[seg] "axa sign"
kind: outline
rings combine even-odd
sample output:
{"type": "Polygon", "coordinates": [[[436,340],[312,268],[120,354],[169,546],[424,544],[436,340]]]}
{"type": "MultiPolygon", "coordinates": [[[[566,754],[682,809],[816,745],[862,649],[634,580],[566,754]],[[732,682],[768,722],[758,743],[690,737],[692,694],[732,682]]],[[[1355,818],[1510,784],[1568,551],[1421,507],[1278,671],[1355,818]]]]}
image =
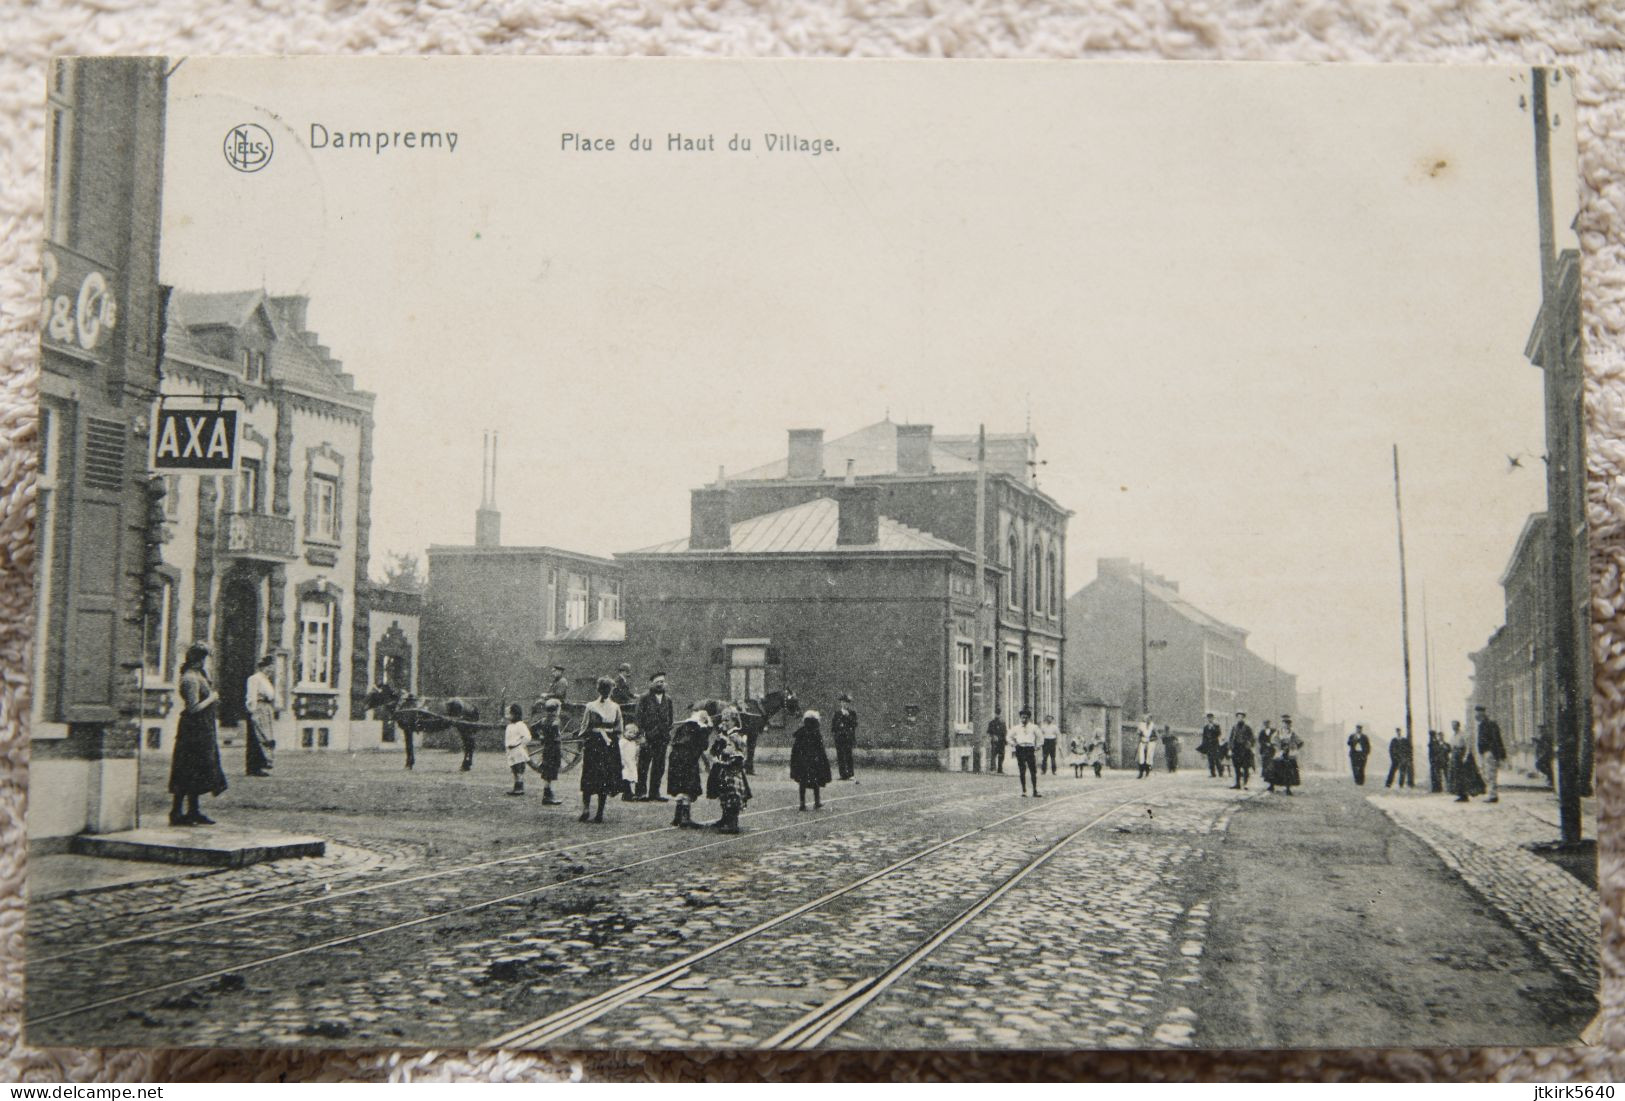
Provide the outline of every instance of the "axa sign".
{"type": "Polygon", "coordinates": [[[193,409],[165,407],[158,410],[154,424],[152,469],[157,472],[235,470],[239,411],[234,409],[193,409]]]}

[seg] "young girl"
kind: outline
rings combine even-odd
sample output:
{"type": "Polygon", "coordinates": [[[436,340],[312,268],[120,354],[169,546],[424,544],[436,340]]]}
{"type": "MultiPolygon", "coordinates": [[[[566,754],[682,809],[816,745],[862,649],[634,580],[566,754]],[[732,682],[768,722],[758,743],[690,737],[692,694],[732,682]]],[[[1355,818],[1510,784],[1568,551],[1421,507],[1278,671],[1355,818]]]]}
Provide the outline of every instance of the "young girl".
{"type": "Polygon", "coordinates": [[[795,732],[792,749],[790,775],[799,784],[800,810],[806,811],[806,796],[809,788],[814,796],[814,809],[821,809],[821,788],[831,782],[832,772],[821,735],[819,714],[815,711],[806,711],[800,726],[795,732]]]}
{"type": "Polygon", "coordinates": [[[579,820],[584,823],[590,821],[602,823],[606,797],[622,790],[621,763],[616,742],[623,728],[623,720],[619,706],[608,698],[615,684],[610,678],[602,677],[597,682],[597,699],[587,705],[583,715],[582,737],[583,741],[582,770],[580,785],[583,809],[579,820]],[[590,804],[595,794],[597,798],[596,816],[592,815],[590,804]]]}
{"type": "Polygon", "coordinates": [[[619,744],[622,790],[622,800],[628,802],[638,801],[635,793],[638,777],[638,757],[644,740],[637,725],[632,722],[627,722],[619,744]]]}
{"type": "Polygon", "coordinates": [[[702,795],[701,761],[707,746],[707,739],[712,726],[709,714],[697,705],[688,718],[672,731],[669,748],[667,790],[676,800],[672,825],[676,827],[694,826],[691,815],[691,804],[702,795]]]}
{"type": "Polygon", "coordinates": [[[542,802],[544,806],[562,805],[562,801],[555,797],[552,785],[558,778],[562,762],[559,715],[561,705],[557,697],[534,702],[530,727],[533,736],[541,743],[540,762],[533,765],[542,777],[544,785],[542,802]]]}
{"type": "Polygon", "coordinates": [[[1081,779],[1087,762],[1087,754],[1084,736],[1075,732],[1068,741],[1069,762],[1074,770],[1075,778],[1081,779]]]}
{"type": "Polygon", "coordinates": [[[531,737],[530,729],[523,721],[523,711],[518,703],[510,703],[506,709],[507,724],[504,735],[506,757],[513,776],[513,787],[507,794],[511,796],[522,796],[524,792],[524,774],[529,761],[527,747],[531,737]]]}
{"type": "Polygon", "coordinates": [[[1105,760],[1105,743],[1103,738],[1096,734],[1090,744],[1087,751],[1087,763],[1092,769],[1096,778],[1100,778],[1105,760]]]}
{"type": "Polygon", "coordinates": [[[750,796],[750,791],[745,772],[744,737],[724,734],[714,740],[711,752],[714,763],[713,768],[716,785],[716,796],[720,801],[721,817],[714,827],[724,833],[739,834],[739,817],[750,796]]]}

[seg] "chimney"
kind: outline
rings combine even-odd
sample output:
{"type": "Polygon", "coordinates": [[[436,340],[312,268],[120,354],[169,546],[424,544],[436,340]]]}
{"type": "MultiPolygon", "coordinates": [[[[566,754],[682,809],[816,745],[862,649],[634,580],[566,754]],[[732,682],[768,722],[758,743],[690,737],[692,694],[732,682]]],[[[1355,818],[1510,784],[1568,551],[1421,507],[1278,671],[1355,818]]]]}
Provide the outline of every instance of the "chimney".
{"type": "Polygon", "coordinates": [[[932,472],[931,454],[933,429],[931,425],[901,425],[896,426],[897,440],[897,473],[904,475],[928,474],[932,472]]]}
{"type": "Polygon", "coordinates": [[[699,488],[691,491],[691,530],[689,545],[690,550],[727,550],[731,544],[731,501],[732,491],[725,486],[699,488]]]}
{"type": "Polygon", "coordinates": [[[790,429],[788,435],[788,454],[787,477],[795,479],[820,478],[824,477],[823,460],[823,429],[790,429]]]}
{"type": "Polygon", "coordinates": [[[849,481],[835,488],[838,511],[837,546],[873,546],[879,540],[879,516],[880,486],[876,484],[854,484],[849,481]]]}
{"type": "Polygon", "coordinates": [[[496,547],[500,545],[500,513],[496,507],[495,492],[497,436],[495,432],[487,432],[482,444],[482,487],[481,502],[476,514],[475,543],[477,547],[496,547]]]}

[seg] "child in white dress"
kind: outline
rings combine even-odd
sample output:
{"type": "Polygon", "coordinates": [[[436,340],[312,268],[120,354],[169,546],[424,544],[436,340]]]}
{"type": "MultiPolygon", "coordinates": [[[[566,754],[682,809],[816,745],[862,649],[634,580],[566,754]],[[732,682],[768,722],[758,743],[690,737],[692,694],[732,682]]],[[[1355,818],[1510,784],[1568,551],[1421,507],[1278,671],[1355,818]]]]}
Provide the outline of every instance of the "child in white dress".
{"type": "Polygon", "coordinates": [[[507,724],[504,735],[506,758],[513,775],[514,787],[506,794],[521,797],[524,793],[524,776],[528,761],[528,744],[531,739],[529,727],[523,720],[523,709],[517,704],[509,704],[506,710],[507,724]]]}

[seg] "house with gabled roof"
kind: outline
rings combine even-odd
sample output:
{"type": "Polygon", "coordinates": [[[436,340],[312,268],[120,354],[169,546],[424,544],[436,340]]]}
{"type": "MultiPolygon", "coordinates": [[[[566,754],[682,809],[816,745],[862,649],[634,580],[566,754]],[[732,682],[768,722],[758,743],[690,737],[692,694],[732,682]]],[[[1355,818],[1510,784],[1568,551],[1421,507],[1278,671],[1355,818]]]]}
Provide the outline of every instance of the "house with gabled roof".
{"type": "Polygon", "coordinates": [[[161,391],[164,402],[185,405],[229,400],[241,409],[238,470],[229,474],[169,475],[155,506],[161,537],[147,569],[147,588],[157,615],[148,616],[146,690],[148,719],[143,734],[149,749],[165,748],[173,734],[173,692],[181,655],[193,640],[210,645],[223,740],[228,746],[243,738],[244,686],[260,655],[273,656],[281,716],[276,734],[279,753],[377,747],[386,727],[366,720],[361,704],[370,683],[383,678],[416,688],[418,611],[416,599],[396,593],[384,599],[368,583],[374,395],[362,389],[307,324],[308,299],[256,290],[200,294],[170,291],[165,313],[161,391]]]}

